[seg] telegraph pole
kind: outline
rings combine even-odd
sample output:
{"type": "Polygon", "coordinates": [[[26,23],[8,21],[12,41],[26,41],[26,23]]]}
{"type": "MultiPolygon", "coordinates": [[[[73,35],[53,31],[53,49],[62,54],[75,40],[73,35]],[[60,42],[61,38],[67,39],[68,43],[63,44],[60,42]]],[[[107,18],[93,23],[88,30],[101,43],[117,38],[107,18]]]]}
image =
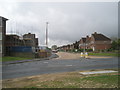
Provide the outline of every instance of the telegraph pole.
{"type": "Polygon", "coordinates": [[[50,23],[46,22],[46,45],[48,48],[48,24],[50,23]]]}

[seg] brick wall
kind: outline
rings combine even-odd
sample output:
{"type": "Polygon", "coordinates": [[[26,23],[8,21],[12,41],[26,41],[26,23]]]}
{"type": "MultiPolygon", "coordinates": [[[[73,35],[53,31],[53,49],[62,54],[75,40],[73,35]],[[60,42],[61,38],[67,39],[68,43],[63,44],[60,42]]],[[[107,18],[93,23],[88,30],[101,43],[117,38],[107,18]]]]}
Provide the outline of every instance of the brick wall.
{"type": "Polygon", "coordinates": [[[96,50],[103,50],[108,49],[112,46],[109,44],[96,44],[95,47],[96,50]]]}

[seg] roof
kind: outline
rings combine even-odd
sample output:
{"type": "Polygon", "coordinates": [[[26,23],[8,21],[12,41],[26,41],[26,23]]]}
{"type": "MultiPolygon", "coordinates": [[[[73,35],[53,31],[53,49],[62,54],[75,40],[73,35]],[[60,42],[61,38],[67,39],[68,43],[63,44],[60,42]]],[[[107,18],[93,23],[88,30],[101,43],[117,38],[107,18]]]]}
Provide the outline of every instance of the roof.
{"type": "Polygon", "coordinates": [[[8,19],[1,16],[0,17],[1,18],[4,20],[8,20],[8,19]]]}
{"type": "Polygon", "coordinates": [[[95,41],[111,41],[111,39],[107,37],[102,34],[92,34],[93,38],[94,36],[95,41]]]}
{"type": "Polygon", "coordinates": [[[17,37],[21,37],[15,34],[8,34],[5,36],[14,37],[14,36],[17,37]]]}
{"type": "Polygon", "coordinates": [[[84,44],[86,42],[86,38],[82,38],[84,44]]]}

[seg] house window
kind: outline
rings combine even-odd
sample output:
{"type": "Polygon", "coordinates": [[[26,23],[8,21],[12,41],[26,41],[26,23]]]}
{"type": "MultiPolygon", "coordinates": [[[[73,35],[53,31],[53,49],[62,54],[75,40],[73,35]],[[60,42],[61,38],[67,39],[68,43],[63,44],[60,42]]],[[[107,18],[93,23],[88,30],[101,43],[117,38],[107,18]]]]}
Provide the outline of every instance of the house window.
{"type": "Polygon", "coordinates": [[[95,51],[95,47],[92,47],[93,51],[95,51]]]}
{"type": "Polygon", "coordinates": [[[2,19],[0,17],[0,27],[2,27],[2,19]]]}
{"type": "Polygon", "coordinates": [[[2,32],[0,32],[0,40],[2,40],[2,32]]]}
{"type": "Polygon", "coordinates": [[[91,41],[91,44],[95,43],[93,42],[95,41],[91,41]]]}

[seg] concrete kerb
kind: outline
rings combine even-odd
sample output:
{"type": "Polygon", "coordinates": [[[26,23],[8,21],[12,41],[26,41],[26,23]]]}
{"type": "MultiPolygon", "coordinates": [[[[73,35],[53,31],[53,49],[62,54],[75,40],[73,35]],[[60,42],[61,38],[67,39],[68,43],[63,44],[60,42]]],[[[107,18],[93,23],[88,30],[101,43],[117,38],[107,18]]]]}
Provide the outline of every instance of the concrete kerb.
{"type": "Polygon", "coordinates": [[[14,61],[2,62],[2,66],[3,65],[15,64],[19,63],[30,62],[38,61],[49,60],[53,58],[57,58],[59,56],[55,54],[53,54],[49,57],[45,58],[39,58],[26,60],[22,60],[14,61]]]}

